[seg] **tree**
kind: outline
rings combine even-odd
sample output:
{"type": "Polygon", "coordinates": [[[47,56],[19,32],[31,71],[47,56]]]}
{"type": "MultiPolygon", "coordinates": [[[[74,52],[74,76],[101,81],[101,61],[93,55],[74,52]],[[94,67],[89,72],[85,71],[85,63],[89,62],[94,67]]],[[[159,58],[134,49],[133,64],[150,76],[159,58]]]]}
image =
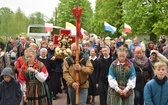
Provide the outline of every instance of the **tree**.
{"type": "Polygon", "coordinates": [[[166,24],[168,21],[167,17],[168,9],[167,11],[168,1],[166,0],[142,0],[144,1],[138,0],[126,0],[124,3],[124,8],[125,12],[124,15],[123,20],[126,21],[132,26],[133,34],[145,34],[150,35],[150,40],[156,41],[156,35],[167,34],[168,34],[168,28],[166,24]]]}
{"type": "Polygon", "coordinates": [[[92,20],[93,12],[91,8],[91,5],[89,1],[87,0],[77,0],[79,1],[73,0],[60,0],[60,4],[59,2],[58,7],[57,12],[58,10],[56,17],[57,15],[57,23],[58,21],[57,25],[63,27],[65,27],[65,22],[69,22],[75,25],[75,20],[71,10],[72,10],[72,8],[79,6],[82,8],[83,8],[83,10],[81,18],[81,27],[88,31],[91,31],[92,27],[91,20],[92,20]]]}
{"type": "Polygon", "coordinates": [[[45,23],[44,18],[45,20],[45,15],[43,13],[39,12],[35,12],[35,13],[30,14],[28,18],[28,24],[44,24],[45,23]]]}
{"type": "Polygon", "coordinates": [[[51,23],[55,26],[57,26],[57,9],[56,7],[54,12],[53,10],[53,14],[52,18],[48,19],[50,20],[46,22],[51,23]]]}
{"type": "Polygon", "coordinates": [[[11,23],[13,19],[12,19],[14,14],[13,11],[12,12],[9,8],[5,7],[1,7],[3,8],[0,8],[0,35],[2,36],[6,35],[5,36],[12,34],[10,32],[11,25],[12,27],[11,23]]]}
{"type": "Polygon", "coordinates": [[[123,28],[122,29],[123,23],[122,19],[123,15],[123,1],[125,0],[113,0],[113,2],[109,1],[111,0],[106,1],[108,0],[96,0],[96,8],[94,16],[94,32],[99,35],[103,37],[106,36],[111,36],[111,33],[109,32],[105,32],[104,29],[104,21],[106,21],[110,24],[116,27],[117,29],[117,33],[116,31],[114,36],[113,34],[113,37],[120,36],[123,28]]]}
{"type": "Polygon", "coordinates": [[[22,33],[26,33],[27,31],[28,24],[28,20],[24,13],[22,12],[20,8],[19,7],[14,15],[13,20],[12,24],[13,22],[12,27],[12,29],[11,30],[13,35],[16,35],[22,33]]]}

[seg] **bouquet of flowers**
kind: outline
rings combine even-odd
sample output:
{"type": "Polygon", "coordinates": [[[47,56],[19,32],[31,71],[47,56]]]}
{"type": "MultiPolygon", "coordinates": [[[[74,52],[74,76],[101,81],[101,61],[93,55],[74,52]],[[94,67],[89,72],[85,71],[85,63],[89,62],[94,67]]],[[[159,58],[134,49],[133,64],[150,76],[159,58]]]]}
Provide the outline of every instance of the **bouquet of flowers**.
{"type": "Polygon", "coordinates": [[[58,38],[57,41],[58,39],[58,45],[55,50],[55,54],[56,58],[61,58],[62,59],[70,55],[71,53],[70,47],[72,43],[72,39],[71,39],[70,35],[65,35],[61,34],[58,38]]]}

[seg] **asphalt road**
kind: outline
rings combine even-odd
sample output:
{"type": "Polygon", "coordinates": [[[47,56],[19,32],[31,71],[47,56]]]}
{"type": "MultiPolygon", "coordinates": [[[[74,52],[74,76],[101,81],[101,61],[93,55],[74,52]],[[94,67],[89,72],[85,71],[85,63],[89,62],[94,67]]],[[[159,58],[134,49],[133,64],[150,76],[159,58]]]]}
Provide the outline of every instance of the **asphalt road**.
{"type": "MultiPolygon", "coordinates": [[[[57,99],[55,100],[53,100],[53,105],[70,105],[65,102],[67,102],[66,99],[67,101],[66,97],[66,93],[60,93],[57,95],[57,99]]],[[[99,96],[96,96],[95,100],[95,104],[93,105],[99,105],[99,96]]],[[[86,105],[90,105],[92,104],[88,104],[86,105]]]]}

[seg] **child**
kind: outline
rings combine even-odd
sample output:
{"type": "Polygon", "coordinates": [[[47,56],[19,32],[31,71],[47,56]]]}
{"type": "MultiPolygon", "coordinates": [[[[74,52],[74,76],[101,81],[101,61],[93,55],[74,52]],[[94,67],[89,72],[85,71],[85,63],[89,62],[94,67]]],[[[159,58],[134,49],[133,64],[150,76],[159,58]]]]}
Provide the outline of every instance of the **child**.
{"type": "Polygon", "coordinates": [[[154,72],[156,76],[145,85],[144,92],[144,96],[145,104],[148,105],[168,105],[168,90],[167,92],[168,82],[166,74],[167,76],[167,64],[164,62],[158,62],[154,64],[154,72]]]}
{"type": "Polygon", "coordinates": [[[3,80],[0,84],[0,105],[19,105],[21,101],[22,97],[22,93],[21,88],[19,82],[17,82],[14,78],[14,76],[11,68],[10,67],[6,67],[6,69],[5,67],[1,73],[1,78],[2,76],[3,80]]]}
{"type": "Polygon", "coordinates": [[[136,75],[134,67],[132,63],[125,57],[127,57],[128,49],[122,46],[117,49],[118,60],[117,58],[115,61],[113,61],[109,68],[108,82],[109,84],[108,94],[107,101],[107,105],[134,105],[134,95],[133,90],[135,87],[136,79],[136,75]]]}
{"type": "Polygon", "coordinates": [[[21,67],[20,72],[18,77],[18,81],[21,83],[23,95],[23,102],[27,104],[25,105],[51,105],[51,100],[48,99],[51,99],[49,94],[48,92],[48,88],[45,82],[48,76],[48,72],[46,68],[43,63],[36,59],[36,52],[35,50],[31,48],[27,48],[24,53],[26,58],[26,60],[21,67]]]}

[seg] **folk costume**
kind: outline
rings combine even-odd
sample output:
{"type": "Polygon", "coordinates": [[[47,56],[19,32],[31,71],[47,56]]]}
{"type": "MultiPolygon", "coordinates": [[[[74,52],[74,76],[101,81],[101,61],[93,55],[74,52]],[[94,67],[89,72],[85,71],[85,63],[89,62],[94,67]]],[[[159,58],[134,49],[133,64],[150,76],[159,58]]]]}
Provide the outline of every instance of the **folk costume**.
{"type": "Polygon", "coordinates": [[[21,84],[23,95],[24,96],[26,96],[28,101],[26,104],[27,105],[51,105],[49,92],[48,89],[47,84],[46,86],[45,80],[47,79],[48,75],[48,73],[46,67],[45,68],[44,64],[37,60],[35,60],[33,66],[31,67],[35,69],[39,72],[33,72],[27,71],[28,66],[29,67],[27,62],[24,62],[24,63],[21,68],[21,72],[18,78],[18,79],[21,84]]]}
{"type": "Polygon", "coordinates": [[[118,59],[116,60],[110,65],[108,77],[109,86],[108,90],[107,101],[107,105],[134,105],[134,95],[133,90],[135,86],[136,80],[136,75],[134,67],[132,63],[127,59],[126,59],[124,63],[120,63],[120,62],[118,59]],[[120,89],[124,90],[122,89],[126,88],[128,92],[126,93],[130,95],[127,97],[121,96],[117,93],[120,89]]]}

